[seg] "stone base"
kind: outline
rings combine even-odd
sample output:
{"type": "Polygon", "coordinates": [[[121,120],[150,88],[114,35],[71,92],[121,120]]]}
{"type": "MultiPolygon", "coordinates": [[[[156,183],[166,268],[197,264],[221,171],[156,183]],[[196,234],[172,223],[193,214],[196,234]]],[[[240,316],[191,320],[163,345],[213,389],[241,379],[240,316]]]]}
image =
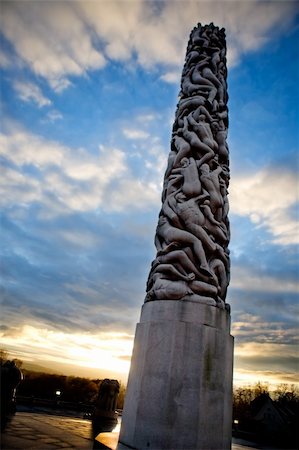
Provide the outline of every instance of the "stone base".
{"type": "Polygon", "coordinates": [[[140,322],[137,326],[131,366],[124,408],[118,449],[121,445],[138,450],[147,449],[159,450],[166,449],[208,449],[223,450],[231,448],[232,403],[232,379],[233,339],[230,335],[230,317],[227,311],[203,304],[183,301],[164,301],[149,302],[143,305],[140,322]]]}

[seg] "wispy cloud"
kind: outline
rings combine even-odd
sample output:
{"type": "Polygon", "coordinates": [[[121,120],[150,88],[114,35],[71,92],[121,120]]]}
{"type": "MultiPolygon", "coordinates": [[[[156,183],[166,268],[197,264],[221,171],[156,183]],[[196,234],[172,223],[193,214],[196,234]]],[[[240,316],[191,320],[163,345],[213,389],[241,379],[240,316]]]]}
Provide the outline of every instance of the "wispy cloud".
{"type": "Polygon", "coordinates": [[[125,153],[121,149],[100,147],[98,155],[93,156],[83,149],[72,149],[53,141],[49,141],[41,137],[20,129],[16,129],[1,136],[1,155],[16,166],[6,168],[5,175],[5,185],[3,189],[8,191],[2,198],[2,205],[29,203],[33,201],[39,201],[41,206],[44,210],[43,214],[51,215],[62,214],[67,214],[73,211],[93,211],[100,207],[108,211],[120,211],[129,207],[133,210],[143,208],[147,209],[159,203],[159,189],[155,184],[144,179],[138,179],[132,173],[128,165],[125,153]],[[34,174],[27,172],[26,167],[34,166],[36,170],[34,174]]]}
{"type": "Polygon", "coordinates": [[[135,120],[143,124],[148,124],[157,119],[159,119],[159,114],[152,112],[148,112],[150,113],[146,113],[142,114],[142,113],[137,116],[135,120]]]}
{"type": "Polygon", "coordinates": [[[298,384],[298,375],[294,371],[282,370],[276,370],[258,369],[253,364],[251,370],[248,368],[244,369],[237,367],[234,372],[234,379],[233,379],[235,387],[242,386],[252,386],[258,382],[265,382],[269,383],[269,389],[276,389],[277,385],[282,383],[293,384],[298,384]]]}
{"type": "Polygon", "coordinates": [[[235,175],[230,186],[230,199],[231,211],[236,214],[243,216],[248,216],[252,222],[257,226],[265,226],[273,236],[273,242],[284,245],[299,243],[299,238],[297,226],[297,221],[292,213],[292,209],[298,202],[298,181],[294,172],[283,167],[270,166],[252,174],[243,174],[235,175]]]}
{"type": "Polygon", "coordinates": [[[19,98],[23,101],[28,102],[32,102],[36,103],[38,107],[42,107],[51,105],[52,102],[47,98],[44,96],[41,90],[37,85],[30,82],[16,81],[12,84],[19,98]]]}
{"type": "Polygon", "coordinates": [[[61,91],[71,84],[70,76],[84,76],[89,71],[103,68],[108,60],[129,61],[135,58],[141,66],[150,68],[160,64],[169,69],[161,78],[168,82],[175,82],[174,68],[182,65],[186,44],[191,25],[197,16],[204,23],[214,22],[228,29],[228,60],[231,65],[236,64],[243,53],[256,50],[266,43],[272,32],[281,33],[292,19],[296,10],[295,2],[230,1],[221,3],[217,2],[194,1],[176,2],[175,7],[172,2],[163,2],[158,9],[155,2],[140,1],[124,2],[119,1],[101,2],[5,2],[3,9],[3,34],[14,46],[16,51],[35,73],[46,78],[54,90],[61,91]]]}
{"type": "Polygon", "coordinates": [[[25,325],[22,327],[12,329],[12,332],[0,332],[2,344],[14,351],[20,352],[22,358],[24,354],[26,360],[32,360],[39,361],[39,359],[68,364],[74,364],[80,366],[113,370],[119,372],[128,372],[130,361],[128,357],[132,352],[133,340],[133,336],[127,334],[114,332],[100,332],[96,334],[88,333],[69,333],[49,328],[40,327],[37,323],[36,325],[25,325]]]}
{"type": "Polygon", "coordinates": [[[55,91],[60,91],[66,88],[70,83],[67,77],[71,75],[84,75],[87,70],[102,68],[105,64],[105,58],[93,45],[91,31],[74,9],[72,4],[61,2],[57,3],[47,2],[6,2],[3,6],[3,15],[2,28],[5,36],[14,46],[16,51],[35,73],[46,78],[55,91]]]}
{"type": "Polygon", "coordinates": [[[149,133],[145,131],[140,129],[124,128],[123,130],[123,134],[124,134],[126,138],[134,140],[140,140],[145,139],[149,137],[149,133]]]}
{"type": "Polygon", "coordinates": [[[162,75],[161,75],[160,79],[168,83],[170,83],[179,84],[181,76],[181,73],[178,71],[170,71],[168,72],[167,72],[162,75]]]}
{"type": "MultiPolygon", "coordinates": [[[[248,349],[248,345],[255,349],[254,354],[258,354],[258,344],[282,344],[289,347],[289,351],[291,351],[293,357],[295,348],[298,343],[298,339],[296,335],[296,319],[291,323],[284,320],[279,320],[271,322],[264,317],[260,316],[258,310],[257,314],[251,313],[246,313],[242,312],[236,315],[232,325],[232,332],[238,341],[238,349],[236,350],[237,354],[245,354],[247,350],[242,353],[243,349],[248,349]]],[[[276,349],[278,347],[270,347],[276,349]]],[[[251,355],[249,351],[247,355],[251,355]]]]}
{"type": "Polygon", "coordinates": [[[12,61],[9,55],[1,49],[0,50],[0,67],[7,68],[11,66],[12,65],[12,61]]]}
{"type": "MultiPolygon", "coordinates": [[[[295,372],[298,366],[298,353],[296,345],[291,345],[280,342],[278,338],[273,342],[260,340],[252,336],[252,341],[243,343],[239,341],[239,333],[236,326],[234,330],[236,337],[236,343],[234,355],[235,362],[234,363],[234,382],[236,385],[250,382],[252,384],[260,381],[269,383],[271,388],[281,382],[290,383],[294,383],[298,384],[298,377],[295,372]]],[[[256,326],[262,325],[257,323],[256,326]]]]}
{"type": "Polygon", "coordinates": [[[52,110],[47,113],[47,117],[50,122],[55,122],[55,121],[63,119],[63,115],[58,111],[56,110],[52,110]]]}
{"type": "Polygon", "coordinates": [[[285,278],[282,280],[276,277],[272,276],[268,276],[259,272],[254,273],[250,271],[248,267],[235,267],[233,273],[233,278],[231,283],[231,287],[244,290],[248,292],[268,292],[299,293],[299,281],[289,280],[285,278]]]}

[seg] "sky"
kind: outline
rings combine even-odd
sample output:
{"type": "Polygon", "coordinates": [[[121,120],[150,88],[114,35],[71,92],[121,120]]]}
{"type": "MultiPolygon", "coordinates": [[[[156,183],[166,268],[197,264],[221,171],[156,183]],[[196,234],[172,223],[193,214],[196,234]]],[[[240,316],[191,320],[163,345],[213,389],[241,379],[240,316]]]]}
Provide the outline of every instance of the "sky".
{"type": "Polygon", "coordinates": [[[127,378],[135,330],[145,295],[145,286],[151,263],[155,256],[154,238],[161,201],[163,178],[170,146],[171,131],[180,87],[180,80],[189,34],[195,25],[212,23],[226,29],[228,50],[229,136],[231,179],[229,192],[231,232],[231,279],[227,299],[232,313],[232,334],[235,338],[234,381],[236,385],[266,382],[273,386],[278,383],[296,383],[298,379],[298,190],[299,20],[299,3],[294,1],[145,1],[2,1],[0,61],[1,69],[1,289],[1,346],[13,356],[67,374],[127,378]]]}

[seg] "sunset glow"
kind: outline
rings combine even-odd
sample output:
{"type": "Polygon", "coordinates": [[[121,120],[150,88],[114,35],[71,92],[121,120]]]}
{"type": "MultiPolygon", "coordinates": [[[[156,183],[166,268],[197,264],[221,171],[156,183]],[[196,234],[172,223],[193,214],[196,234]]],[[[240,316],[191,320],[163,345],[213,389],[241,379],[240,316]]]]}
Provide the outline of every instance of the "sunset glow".
{"type": "Polygon", "coordinates": [[[88,368],[107,370],[107,372],[113,372],[117,375],[121,374],[122,378],[127,376],[129,368],[134,336],[119,333],[105,332],[97,334],[93,334],[87,333],[83,334],[75,333],[77,334],[66,333],[25,325],[22,329],[14,331],[11,335],[1,336],[1,341],[3,346],[8,349],[11,355],[20,358],[26,362],[37,362],[48,363],[50,368],[52,363],[59,363],[63,366],[71,365],[85,367],[88,375],[88,368]]]}

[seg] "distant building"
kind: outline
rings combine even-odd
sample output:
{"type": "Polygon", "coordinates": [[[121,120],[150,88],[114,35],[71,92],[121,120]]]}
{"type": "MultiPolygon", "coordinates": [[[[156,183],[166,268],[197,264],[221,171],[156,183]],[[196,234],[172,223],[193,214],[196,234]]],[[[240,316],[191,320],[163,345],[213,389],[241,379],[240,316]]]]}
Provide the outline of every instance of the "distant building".
{"type": "Polygon", "coordinates": [[[251,421],[253,426],[253,430],[260,432],[264,435],[268,435],[279,434],[285,430],[290,420],[290,417],[287,417],[287,414],[282,412],[281,408],[276,404],[275,404],[267,393],[262,394],[252,401],[250,406],[251,412],[251,421]]]}
{"type": "Polygon", "coordinates": [[[271,398],[268,393],[263,393],[252,401],[249,408],[245,410],[238,420],[233,424],[233,435],[243,437],[255,441],[260,441],[264,443],[278,445],[284,448],[296,448],[299,441],[298,436],[298,429],[297,425],[298,419],[298,403],[293,405],[280,403],[278,401],[274,402],[271,398]]]}

